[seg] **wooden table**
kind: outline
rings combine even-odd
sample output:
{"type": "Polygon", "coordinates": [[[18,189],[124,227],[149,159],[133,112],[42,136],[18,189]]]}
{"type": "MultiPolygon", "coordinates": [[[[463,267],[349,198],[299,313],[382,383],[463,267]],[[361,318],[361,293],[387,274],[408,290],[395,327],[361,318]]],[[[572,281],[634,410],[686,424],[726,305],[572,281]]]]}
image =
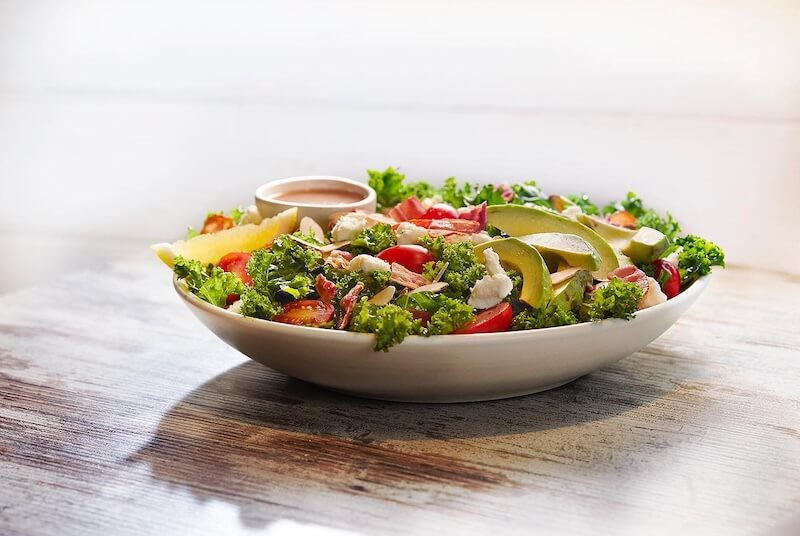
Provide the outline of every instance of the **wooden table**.
{"type": "Polygon", "coordinates": [[[562,388],[532,396],[494,402],[451,405],[414,405],[354,399],[295,381],[250,361],[213,337],[185,310],[171,289],[169,273],[148,257],[136,257],[98,270],[70,275],[47,285],[21,290],[0,298],[0,534],[250,534],[261,529],[270,534],[525,534],[557,531],[561,534],[751,534],[769,530],[800,509],[800,277],[741,269],[718,272],[707,293],[686,317],[647,349],[562,388]]]}

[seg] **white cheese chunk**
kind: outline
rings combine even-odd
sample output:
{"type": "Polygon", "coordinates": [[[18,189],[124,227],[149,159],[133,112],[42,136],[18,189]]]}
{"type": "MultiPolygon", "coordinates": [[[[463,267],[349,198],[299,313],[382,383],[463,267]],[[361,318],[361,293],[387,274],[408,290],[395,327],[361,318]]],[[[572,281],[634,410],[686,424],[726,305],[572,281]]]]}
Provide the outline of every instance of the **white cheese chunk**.
{"type": "Polygon", "coordinates": [[[493,240],[493,239],[486,231],[480,231],[482,232],[472,234],[470,238],[473,245],[477,245],[493,240]]]}
{"type": "Polygon", "coordinates": [[[354,239],[361,231],[365,229],[367,221],[367,214],[362,212],[352,212],[343,215],[336,223],[331,231],[331,235],[334,242],[350,241],[354,239]]]}
{"type": "Polygon", "coordinates": [[[366,254],[362,254],[357,256],[350,261],[350,268],[363,273],[369,273],[380,270],[390,271],[391,267],[390,264],[376,257],[366,254]]]}
{"type": "Polygon", "coordinates": [[[639,309],[645,309],[667,301],[667,296],[663,293],[659,284],[654,278],[648,276],[648,284],[649,284],[647,292],[643,295],[639,303],[639,309]]]}
{"type": "Polygon", "coordinates": [[[417,244],[418,239],[427,234],[427,229],[421,227],[409,222],[401,222],[395,232],[397,240],[397,244],[404,245],[417,244]]]}
{"type": "Polygon", "coordinates": [[[501,266],[499,256],[494,252],[492,248],[487,248],[484,252],[485,263],[487,271],[487,275],[480,279],[471,290],[470,296],[468,300],[468,304],[477,309],[486,309],[498,305],[504,298],[510,294],[513,288],[513,283],[501,266]]]}
{"type": "Polygon", "coordinates": [[[260,224],[263,219],[260,213],[255,205],[250,205],[245,209],[238,225],[255,224],[260,224]]]}

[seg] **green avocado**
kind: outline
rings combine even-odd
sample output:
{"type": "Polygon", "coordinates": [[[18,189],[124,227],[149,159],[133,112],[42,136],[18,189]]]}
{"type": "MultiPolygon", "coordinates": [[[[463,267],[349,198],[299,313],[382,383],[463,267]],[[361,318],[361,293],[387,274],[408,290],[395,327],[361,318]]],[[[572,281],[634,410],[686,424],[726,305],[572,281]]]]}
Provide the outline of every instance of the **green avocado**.
{"type": "Polygon", "coordinates": [[[512,236],[521,236],[542,233],[560,233],[577,235],[588,243],[600,257],[600,267],[592,273],[597,279],[607,279],[608,273],[618,267],[619,263],[615,251],[608,242],[597,233],[585,225],[569,218],[540,207],[529,207],[518,205],[496,205],[487,207],[487,222],[512,236]]]}
{"type": "Polygon", "coordinates": [[[560,306],[569,310],[575,310],[579,308],[584,298],[587,285],[592,282],[592,277],[589,271],[585,270],[581,270],[571,278],[557,285],[553,286],[553,297],[550,303],[553,305],[560,306]]]}
{"type": "Polygon", "coordinates": [[[517,237],[522,241],[535,247],[545,260],[549,268],[554,271],[564,264],[592,271],[597,270],[600,266],[600,257],[591,245],[584,239],[574,234],[556,233],[540,233],[517,237]]]}
{"type": "Polygon", "coordinates": [[[580,214],[576,216],[579,222],[593,230],[601,236],[617,250],[621,250],[629,244],[632,238],[636,235],[637,231],[613,225],[601,218],[596,216],[584,214],[580,214]]]}
{"type": "Polygon", "coordinates": [[[549,273],[542,257],[536,249],[516,238],[506,238],[488,242],[475,246],[474,250],[479,260],[483,261],[483,250],[490,248],[499,256],[501,263],[505,267],[518,271],[522,275],[523,283],[519,299],[532,307],[540,307],[548,303],[552,295],[552,287],[549,273]]]}
{"type": "Polygon", "coordinates": [[[622,253],[630,257],[633,261],[638,263],[645,262],[651,262],[659,257],[669,245],[669,240],[664,234],[657,230],[649,227],[641,227],[631,239],[627,246],[621,249],[622,253]]]}

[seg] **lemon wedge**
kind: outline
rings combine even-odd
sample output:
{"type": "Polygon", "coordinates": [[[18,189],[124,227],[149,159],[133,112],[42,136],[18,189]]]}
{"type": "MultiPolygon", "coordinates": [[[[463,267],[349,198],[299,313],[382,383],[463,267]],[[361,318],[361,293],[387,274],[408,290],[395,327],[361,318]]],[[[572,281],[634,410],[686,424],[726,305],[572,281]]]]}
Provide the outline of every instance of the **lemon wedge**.
{"type": "Polygon", "coordinates": [[[265,219],[260,224],[245,224],[214,233],[199,235],[188,240],[181,240],[171,243],[158,243],[150,247],[164,263],[172,269],[174,261],[177,256],[199,261],[205,264],[210,263],[217,263],[221,257],[230,252],[248,252],[263,247],[279,235],[292,232],[296,226],[297,214],[297,208],[292,208],[278,214],[274,217],[265,219]]]}

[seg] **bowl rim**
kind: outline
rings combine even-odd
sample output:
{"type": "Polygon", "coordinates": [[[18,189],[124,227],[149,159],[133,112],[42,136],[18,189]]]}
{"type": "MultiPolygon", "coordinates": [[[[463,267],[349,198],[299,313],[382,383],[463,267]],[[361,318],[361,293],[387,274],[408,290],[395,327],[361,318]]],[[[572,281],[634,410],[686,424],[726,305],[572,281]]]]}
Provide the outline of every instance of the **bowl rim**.
{"type": "MultiPolygon", "coordinates": [[[[667,308],[678,308],[683,301],[693,300],[703,292],[710,282],[711,275],[709,274],[698,279],[677,296],[665,302],[637,312],[632,320],[624,320],[615,318],[563,326],[536,329],[489,333],[430,336],[410,335],[401,344],[405,346],[446,345],[453,343],[456,336],[459,341],[474,341],[489,342],[495,339],[499,342],[523,338],[548,338],[583,334],[589,331],[617,325],[629,325],[634,322],[645,320],[654,315],[667,312],[667,308]]],[[[188,304],[223,319],[248,324],[289,336],[318,336],[337,337],[343,341],[348,336],[353,342],[374,339],[374,334],[287,324],[274,321],[244,316],[204,301],[196,296],[173,274],[173,287],[181,298],[188,304]]]]}
{"type": "Polygon", "coordinates": [[[374,189],[367,184],[359,181],[343,177],[322,175],[319,176],[309,175],[307,176],[299,176],[277,179],[263,184],[256,189],[254,196],[257,202],[269,203],[281,206],[305,208],[311,207],[326,208],[349,209],[356,209],[374,202],[377,200],[377,195],[374,189]],[[267,197],[264,191],[269,189],[271,194],[273,188],[278,188],[285,185],[303,181],[318,181],[322,183],[335,184],[345,184],[356,187],[365,194],[363,198],[357,201],[346,203],[325,204],[311,203],[306,203],[294,201],[284,201],[277,199],[267,197]]]}

